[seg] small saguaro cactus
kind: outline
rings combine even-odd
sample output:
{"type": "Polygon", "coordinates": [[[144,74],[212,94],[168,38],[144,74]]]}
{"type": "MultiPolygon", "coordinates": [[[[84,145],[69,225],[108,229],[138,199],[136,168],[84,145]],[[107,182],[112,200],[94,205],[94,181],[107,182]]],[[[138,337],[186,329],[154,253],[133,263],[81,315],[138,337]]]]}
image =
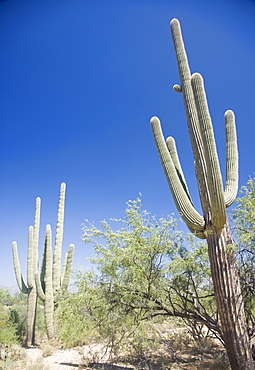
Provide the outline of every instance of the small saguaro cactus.
{"type": "Polygon", "coordinates": [[[37,295],[34,275],[38,268],[38,242],[39,236],[40,214],[41,199],[38,196],[36,199],[36,208],[35,213],[34,226],[29,226],[28,241],[27,268],[27,284],[25,284],[21,271],[18,253],[17,243],[15,240],[12,244],[13,257],[14,267],[15,274],[17,282],[19,288],[22,293],[27,294],[27,315],[26,319],[27,323],[27,332],[26,345],[30,346],[34,344],[35,328],[36,309],[37,301],[37,295]]]}
{"type": "Polygon", "coordinates": [[[215,296],[220,318],[221,331],[232,369],[245,370],[254,368],[245,316],[244,307],[234,250],[234,245],[227,222],[226,209],[234,202],[238,187],[238,154],[234,112],[230,110],[226,111],[225,116],[226,142],[226,180],[225,189],[223,186],[212,123],[207,103],[202,76],[198,73],[191,74],[181,32],[180,24],[177,19],[173,19],[170,24],[180,76],[181,85],[174,85],[174,91],[182,93],[185,107],[192,149],[195,161],[195,169],[203,215],[199,213],[193,205],[179,160],[174,140],[171,136],[165,140],[162,131],[159,119],[155,116],[151,120],[151,124],[160,159],[176,206],[180,214],[190,231],[200,238],[207,240],[215,296]]]}
{"type": "Polygon", "coordinates": [[[38,297],[44,302],[45,311],[45,320],[48,339],[52,339],[54,336],[54,303],[57,299],[57,294],[60,289],[64,290],[68,288],[75,246],[71,244],[67,253],[66,254],[61,274],[61,266],[62,244],[63,237],[64,217],[65,190],[66,188],[65,183],[61,183],[58,212],[58,216],[54,251],[53,258],[52,255],[52,234],[50,225],[46,226],[44,249],[42,264],[41,269],[41,274],[37,270],[35,273],[35,279],[38,297]]]}

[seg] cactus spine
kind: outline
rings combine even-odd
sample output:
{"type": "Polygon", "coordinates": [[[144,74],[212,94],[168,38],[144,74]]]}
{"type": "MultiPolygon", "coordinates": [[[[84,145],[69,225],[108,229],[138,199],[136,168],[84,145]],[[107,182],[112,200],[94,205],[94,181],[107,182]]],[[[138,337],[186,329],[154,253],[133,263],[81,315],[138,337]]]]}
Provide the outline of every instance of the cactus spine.
{"type": "Polygon", "coordinates": [[[28,244],[27,267],[27,284],[25,284],[21,271],[18,253],[17,243],[15,240],[12,244],[13,257],[14,265],[14,269],[17,282],[19,288],[22,293],[27,294],[27,334],[26,343],[28,347],[34,344],[35,326],[36,313],[37,295],[35,282],[34,275],[38,268],[38,240],[39,236],[40,214],[41,200],[38,196],[36,199],[36,208],[35,213],[34,226],[29,226],[28,239],[28,244]]]}
{"type": "Polygon", "coordinates": [[[60,289],[67,289],[69,283],[74,251],[74,245],[71,244],[65,258],[61,275],[61,262],[62,246],[64,222],[64,213],[65,193],[66,187],[65,183],[62,183],[60,189],[60,194],[58,212],[58,218],[57,223],[55,243],[53,257],[52,261],[52,234],[50,225],[46,226],[44,249],[41,272],[36,271],[35,276],[35,280],[37,289],[37,293],[40,299],[44,302],[45,311],[45,320],[48,339],[54,338],[54,303],[57,299],[57,294],[60,289]]]}
{"type": "Polygon", "coordinates": [[[234,251],[235,250],[228,247],[234,244],[227,224],[226,210],[234,201],[237,193],[238,185],[238,154],[234,113],[229,109],[225,114],[226,144],[226,184],[224,190],[220,169],[213,129],[205,92],[202,76],[198,73],[191,74],[181,32],[180,25],[178,19],[173,19],[170,25],[176,53],[181,85],[174,85],[174,90],[182,93],[185,107],[192,149],[195,161],[195,169],[203,215],[199,214],[193,206],[182,170],[173,138],[164,139],[159,119],[155,116],[151,120],[151,124],[160,159],[176,206],[181,216],[190,230],[198,237],[207,240],[214,290],[222,328],[223,337],[232,369],[240,370],[255,369],[251,354],[245,316],[244,307],[234,251]]]}

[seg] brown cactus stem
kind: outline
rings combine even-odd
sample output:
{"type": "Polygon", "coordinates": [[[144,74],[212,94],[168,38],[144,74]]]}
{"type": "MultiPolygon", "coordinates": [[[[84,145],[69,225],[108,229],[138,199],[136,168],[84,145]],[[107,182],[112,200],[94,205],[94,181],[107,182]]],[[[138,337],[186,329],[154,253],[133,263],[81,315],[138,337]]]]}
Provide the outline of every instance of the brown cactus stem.
{"type": "Polygon", "coordinates": [[[221,231],[212,229],[205,232],[208,245],[208,250],[215,296],[220,316],[223,338],[228,355],[232,370],[241,370],[254,369],[254,363],[251,357],[250,347],[245,316],[244,305],[241,292],[240,279],[239,279],[233,240],[230,233],[229,227],[225,226],[221,231]]]}

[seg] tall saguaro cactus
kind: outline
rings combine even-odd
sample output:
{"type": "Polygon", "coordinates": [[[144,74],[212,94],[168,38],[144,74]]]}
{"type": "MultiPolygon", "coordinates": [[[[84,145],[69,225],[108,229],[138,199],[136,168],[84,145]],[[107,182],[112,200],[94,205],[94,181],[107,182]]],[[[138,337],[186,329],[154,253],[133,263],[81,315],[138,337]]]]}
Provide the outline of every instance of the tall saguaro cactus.
{"type": "Polygon", "coordinates": [[[18,253],[17,243],[15,240],[12,244],[14,267],[17,283],[19,288],[22,293],[27,294],[27,334],[26,343],[28,347],[34,344],[35,326],[36,313],[37,295],[34,275],[38,268],[38,242],[39,236],[40,214],[41,199],[38,196],[36,199],[36,205],[34,225],[29,227],[28,240],[27,270],[27,284],[25,284],[21,271],[18,253]]]}
{"type": "Polygon", "coordinates": [[[35,273],[35,278],[38,296],[44,302],[45,312],[45,320],[48,339],[52,339],[54,336],[54,303],[57,299],[57,294],[60,289],[67,289],[69,283],[75,245],[70,244],[69,249],[65,256],[63,267],[61,272],[61,265],[62,243],[63,238],[64,216],[65,190],[66,188],[64,183],[61,183],[60,194],[57,225],[55,243],[53,257],[52,261],[52,234],[50,225],[46,225],[45,241],[43,258],[41,270],[41,274],[38,272],[35,273]]]}
{"type": "Polygon", "coordinates": [[[54,299],[56,300],[57,293],[60,289],[67,289],[69,283],[73,257],[74,253],[74,245],[71,244],[65,258],[61,275],[61,261],[64,223],[64,209],[66,184],[62,183],[60,187],[60,195],[59,202],[55,244],[54,251],[54,256],[52,256],[52,244],[51,229],[50,224],[46,226],[44,249],[41,271],[41,275],[39,277],[38,268],[38,248],[41,198],[36,198],[36,208],[34,226],[29,227],[27,266],[27,284],[25,284],[23,277],[21,273],[20,264],[18,254],[17,244],[14,240],[12,244],[14,267],[17,283],[21,292],[28,295],[27,306],[27,346],[34,344],[35,324],[37,296],[44,302],[45,312],[45,319],[47,334],[49,339],[54,338],[54,299]]]}
{"type": "Polygon", "coordinates": [[[245,317],[244,307],[234,250],[234,245],[227,222],[226,207],[230,206],[235,199],[238,187],[238,155],[234,113],[229,109],[225,114],[226,144],[226,183],[224,188],[222,180],[213,129],[204,88],[202,76],[197,72],[191,75],[180,26],[178,19],[173,19],[170,24],[180,76],[181,85],[174,85],[174,90],[182,93],[185,107],[192,149],[195,161],[195,169],[203,215],[199,214],[193,206],[177,153],[174,139],[170,137],[165,140],[161,129],[160,120],[156,117],[151,118],[151,124],[160,159],[174,200],[178,211],[190,230],[198,237],[207,240],[210,263],[216,301],[219,313],[223,338],[232,369],[239,370],[255,369],[252,357],[245,317]]]}

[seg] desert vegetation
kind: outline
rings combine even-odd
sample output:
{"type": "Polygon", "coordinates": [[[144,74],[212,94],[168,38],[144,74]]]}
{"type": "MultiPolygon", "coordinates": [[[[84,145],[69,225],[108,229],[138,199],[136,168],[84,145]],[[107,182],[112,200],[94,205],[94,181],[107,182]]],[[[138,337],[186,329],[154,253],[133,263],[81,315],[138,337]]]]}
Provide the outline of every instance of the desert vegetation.
{"type": "MultiPolygon", "coordinates": [[[[38,369],[43,369],[45,357],[50,359],[56,351],[69,351],[74,349],[80,354],[80,367],[101,367],[106,363],[113,366],[128,366],[135,369],[141,368],[196,369],[229,369],[214,291],[206,243],[198,240],[191,234],[186,235],[178,229],[178,221],[171,216],[158,220],[143,208],[141,197],[127,203],[126,216],[123,220],[112,219],[107,222],[103,221],[98,227],[88,222],[83,227],[84,243],[93,243],[95,254],[91,261],[94,268],[90,271],[73,270],[74,284],[71,291],[61,290],[54,311],[54,339],[47,340],[43,302],[38,298],[35,331],[35,348],[41,348],[41,355],[36,359],[38,369]]],[[[235,236],[235,247],[247,321],[247,330],[251,338],[254,336],[255,318],[254,306],[254,243],[255,179],[249,179],[248,184],[241,189],[242,196],[237,200],[237,207],[230,212],[231,228],[235,236]]],[[[31,359],[25,355],[26,335],[26,296],[19,292],[13,297],[6,291],[0,289],[1,305],[1,322],[2,364],[25,366],[31,359]]]]}
{"type": "Polygon", "coordinates": [[[72,274],[74,290],[67,289],[69,281],[74,251],[74,246],[70,244],[62,270],[61,263],[65,192],[65,184],[61,183],[55,242],[53,251],[51,227],[46,225],[44,252],[40,274],[38,270],[38,240],[40,217],[40,198],[36,198],[35,225],[29,228],[27,282],[23,278],[19,263],[17,243],[13,241],[14,270],[21,293],[13,297],[5,291],[0,291],[0,317],[1,368],[28,369],[32,348],[40,351],[31,366],[36,369],[58,368],[45,360],[58,352],[62,359],[58,360],[59,366],[72,368],[189,369],[224,369],[241,370],[254,369],[255,351],[255,303],[254,260],[255,178],[251,178],[241,190],[236,207],[227,213],[226,209],[234,203],[238,189],[238,155],[234,113],[229,110],[225,113],[226,139],[226,184],[223,186],[211,119],[207,105],[202,76],[197,73],[191,75],[182,37],[179,21],[175,19],[170,22],[179,70],[181,85],[175,85],[173,90],[182,93],[186,110],[202,209],[202,214],[198,213],[193,205],[186,181],[181,167],[173,138],[164,139],[159,119],[155,116],[150,120],[160,159],[178,210],[191,233],[187,234],[180,230],[177,220],[172,215],[158,219],[144,208],[141,197],[128,201],[124,219],[111,219],[96,225],[87,221],[83,227],[83,242],[93,246],[94,255],[91,259],[92,268],[88,271],[74,270],[72,274]],[[63,360],[65,352],[75,350],[75,360],[63,360]],[[24,353],[21,346],[28,348],[24,353]]]}

